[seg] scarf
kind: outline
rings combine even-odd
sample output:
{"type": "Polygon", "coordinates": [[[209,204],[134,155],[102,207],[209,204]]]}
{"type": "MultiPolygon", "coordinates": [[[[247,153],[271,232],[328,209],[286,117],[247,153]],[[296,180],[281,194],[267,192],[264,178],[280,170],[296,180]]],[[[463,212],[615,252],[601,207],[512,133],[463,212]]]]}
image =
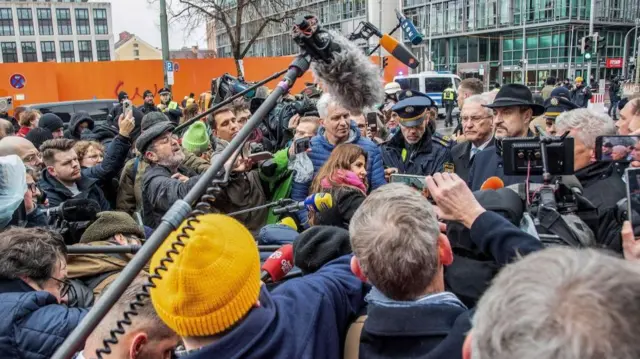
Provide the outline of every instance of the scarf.
{"type": "Polygon", "coordinates": [[[348,186],[353,187],[361,191],[366,195],[366,185],[362,181],[356,174],[351,171],[339,169],[334,171],[330,176],[326,177],[321,180],[321,185],[324,190],[328,190],[336,186],[348,186]]]}

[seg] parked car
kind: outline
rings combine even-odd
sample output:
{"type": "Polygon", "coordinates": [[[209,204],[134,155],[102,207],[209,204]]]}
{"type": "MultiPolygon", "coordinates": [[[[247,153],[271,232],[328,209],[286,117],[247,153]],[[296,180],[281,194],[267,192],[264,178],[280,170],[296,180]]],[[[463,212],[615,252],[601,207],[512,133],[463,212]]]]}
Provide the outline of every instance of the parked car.
{"type": "Polygon", "coordinates": [[[81,111],[87,111],[97,125],[98,124],[107,121],[109,112],[118,103],[117,99],[97,99],[95,100],[85,100],[61,102],[48,103],[25,105],[28,109],[36,109],[43,113],[53,113],[59,116],[65,124],[65,130],[73,113],[81,111]]]}

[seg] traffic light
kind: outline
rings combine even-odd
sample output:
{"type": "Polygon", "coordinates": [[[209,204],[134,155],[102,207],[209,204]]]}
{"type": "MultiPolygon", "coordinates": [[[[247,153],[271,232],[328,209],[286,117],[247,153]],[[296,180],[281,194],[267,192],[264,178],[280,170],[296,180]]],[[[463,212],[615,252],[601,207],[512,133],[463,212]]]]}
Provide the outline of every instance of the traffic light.
{"type": "Polygon", "coordinates": [[[592,56],[593,44],[593,37],[591,36],[584,36],[581,40],[581,53],[583,56],[584,60],[590,61],[592,56]]]}
{"type": "Polygon", "coordinates": [[[383,56],[382,59],[382,65],[383,69],[387,67],[388,65],[388,58],[387,56],[383,56]]]}
{"type": "Polygon", "coordinates": [[[596,45],[597,46],[595,46],[597,50],[596,51],[600,53],[601,52],[605,49],[606,45],[606,40],[603,36],[599,36],[599,34],[595,32],[594,37],[596,45]]]}

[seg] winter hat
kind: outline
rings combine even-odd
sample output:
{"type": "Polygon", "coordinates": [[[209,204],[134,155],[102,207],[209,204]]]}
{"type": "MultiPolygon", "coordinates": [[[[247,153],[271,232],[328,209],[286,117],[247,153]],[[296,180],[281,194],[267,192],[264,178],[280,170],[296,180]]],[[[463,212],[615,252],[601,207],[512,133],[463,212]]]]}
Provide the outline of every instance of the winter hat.
{"type": "Polygon", "coordinates": [[[111,239],[115,234],[134,235],[141,239],[145,238],[145,233],[133,219],[131,216],[124,212],[108,211],[98,213],[97,218],[85,231],[80,239],[80,243],[89,243],[99,241],[105,241],[111,239]]]}
{"type": "Polygon", "coordinates": [[[349,232],[345,229],[332,226],[313,226],[299,235],[293,243],[294,253],[294,265],[300,268],[304,275],[315,272],[325,264],[332,260],[347,254],[352,253],[350,242],[349,232]]]}
{"type": "Polygon", "coordinates": [[[118,95],[118,102],[122,102],[123,100],[128,98],[128,94],[124,91],[120,91],[118,95]]]}
{"type": "Polygon", "coordinates": [[[60,129],[64,128],[64,124],[60,117],[55,114],[51,113],[47,113],[40,118],[38,127],[47,129],[52,133],[60,129]]]}
{"type": "Polygon", "coordinates": [[[183,136],[182,141],[182,147],[186,150],[193,153],[203,153],[207,151],[209,147],[210,143],[210,138],[207,132],[206,125],[200,121],[195,121],[188,129],[183,136]]]}
{"type": "Polygon", "coordinates": [[[34,128],[24,137],[34,144],[35,148],[39,149],[40,147],[45,141],[54,139],[53,138],[52,132],[45,128],[34,128]]]}
{"type": "Polygon", "coordinates": [[[210,336],[223,332],[232,327],[249,312],[258,299],[261,288],[260,273],[260,258],[255,240],[246,228],[237,220],[221,214],[206,214],[198,217],[198,221],[186,221],[166,239],[151,259],[150,268],[166,267],[159,273],[162,277],[150,291],[152,302],[157,313],[164,323],[181,337],[210,336]],[[179,234],[184,245],[174,245],[179,234]]]}
{"type": "Polygon", "coordinates": [[[158,123],[166,121],[170,121],[168,117],[162,113],[160,112],[154,112],[156,111],[148,113],[142,118],[141,127],[141,131],[143,132],[147,129],[158,123]]]}
{"type": "Polygon", "coordinates": [[[143,131],[137,139],[135,145],[136,149],[142,154],[146,151],[147,147],[156,139],[168,131],[172,131],[175,127],[173,123],[169,121],[164,122],[160,122],[154,125],[143,131]]]}
{"type": "Polygon", "coordinates": [[[153,92],[149,90],[145,90],[143,94],[143,98],[145,98],[149,95],[153,96],[153,92]]]}

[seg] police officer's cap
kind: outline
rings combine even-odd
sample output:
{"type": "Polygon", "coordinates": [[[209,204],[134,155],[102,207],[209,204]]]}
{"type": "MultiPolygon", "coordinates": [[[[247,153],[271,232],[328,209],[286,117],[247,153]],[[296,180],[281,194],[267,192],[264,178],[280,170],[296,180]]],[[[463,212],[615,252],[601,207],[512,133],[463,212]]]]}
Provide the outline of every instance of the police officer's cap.
{"type": "Polygon", "coordinates": [[[425,112],[429,107],[438,107],[433,100],[427,95],[417,91],[410,90],[400,91],[398,98],[399,102],[392,107],[392,111],[398,113],[400,124],[406,127],[414,127],[420,125],[425,119],[425,112]]]}
{"type": "Polygon", "coordinates": [[[544,116],[549,119],[555,119],[560,113],[569,111],[578,108],[578,106],[569,100],[563,97],[551,97],[546,100],[544,104],[545,110],[544,116]]]}
{"type": "Polygon", "coordinates": [[[165,94],[169,94],[171,93],[170,89],[169,89],[165,87],[166,88],[161,88],[158,93],[161,95],[165,94]]]}

